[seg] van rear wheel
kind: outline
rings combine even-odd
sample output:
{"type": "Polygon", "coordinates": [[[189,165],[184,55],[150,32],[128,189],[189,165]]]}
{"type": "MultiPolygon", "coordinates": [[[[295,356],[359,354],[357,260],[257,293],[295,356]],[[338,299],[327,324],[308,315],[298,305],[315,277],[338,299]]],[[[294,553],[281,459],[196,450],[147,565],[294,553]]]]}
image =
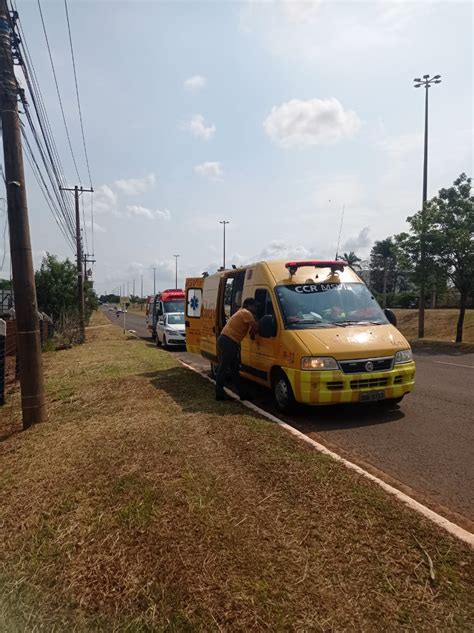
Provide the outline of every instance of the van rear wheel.
{"type": "Polygon", "coordinates": [[[272,389],[275,402],[277,409],[282,412],[287,413],[291,412],[294,408],[296,403],[291,385],[286,375],[280,370],[275,376],[272,382],[272,389]]]}

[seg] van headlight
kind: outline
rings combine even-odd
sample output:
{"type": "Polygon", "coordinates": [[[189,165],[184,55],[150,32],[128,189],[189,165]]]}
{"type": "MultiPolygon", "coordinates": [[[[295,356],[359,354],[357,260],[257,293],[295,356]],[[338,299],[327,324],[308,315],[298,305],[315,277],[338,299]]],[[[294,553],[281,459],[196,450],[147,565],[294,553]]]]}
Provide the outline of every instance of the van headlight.
{"type": "Polygon", "coordinates": [[[335,370],[339,369],[337,362],[334,358],[330,357],[303,357],[301,360],[301,369],[308,370],[335,370]]]}
{"type": "Polygon", "coordinates": [[[410,362],[413,360],[412,350],[410,349],[407,349],[403,350],[397,351],[395,355],[394,364],[402,364],[410,362]]]}
{"type": "Polygon", "coordinates": [[[174,335],[175,333],[175,331],[171,329],[167,328],[166,329],[166,334],[170,335],[174,335]]]}

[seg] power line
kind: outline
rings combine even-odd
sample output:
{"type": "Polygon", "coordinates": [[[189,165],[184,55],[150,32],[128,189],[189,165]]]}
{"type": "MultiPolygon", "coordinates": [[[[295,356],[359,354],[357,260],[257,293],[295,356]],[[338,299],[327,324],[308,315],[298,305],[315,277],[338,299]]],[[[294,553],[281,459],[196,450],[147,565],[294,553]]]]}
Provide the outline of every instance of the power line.
{"type": "Polygon", "coordinates": [[[57,207],[52,194],[45,180],[33,151],[25,130],[22,125],[22,130],[23,138],[25,143],[24,147],[26,157],[35,178],[49,208],[58,226],[65,237],[66,241],[74,251],[75,246],[64,220],[64,219],[57,207]]]}
{"type": "Polygon", "coordinates": [[[80,123],[84,152],[87,168],[89,179],[90,188],[92,189],[92,182],[89,162],[85,138],[83,122],[82,112],[81,108],[77,75],[76,68],[74,51],[71,32],[68,8],[67,4],[67,0],[64,0],[65,10],[67,22],[70,46],[71,54],[74,76],[78,108],[80,123]]]}
{"type": "Polygon", "coordinates": [[[73,150],[64,110],[55,68],[48,37],[40,0],[38,0],[38,6],[48,51],[50,61],[55,84],[63,121],[69,146],[70,151],[79,183],[81,183],[81,181],[75,156],[73,150]]]}
{"type": "MultiPolygon", "coordinates": [[[[18,14],[14,12],[11,26],[14,52],[22,69],[25,80],[39,127],[40,133],[36,128],[30,109],[23,90],[19,89],[20,97],[23,104],[28,124],[37,147],[56,200],[53,205],[53,195],[47,186],[32,149],[31,144],[27,142],[29,154],[28,159],[41,190],[58,224],[63,231],[68,242],[74,244],[74,226],[72,202],[59,187],[67,185],[63,169],[49,121],[33,63],[22,27],[18,20],[18,14]]],[[[26,133],[23,128],[23,137],[27,139],[26,133]]]]}

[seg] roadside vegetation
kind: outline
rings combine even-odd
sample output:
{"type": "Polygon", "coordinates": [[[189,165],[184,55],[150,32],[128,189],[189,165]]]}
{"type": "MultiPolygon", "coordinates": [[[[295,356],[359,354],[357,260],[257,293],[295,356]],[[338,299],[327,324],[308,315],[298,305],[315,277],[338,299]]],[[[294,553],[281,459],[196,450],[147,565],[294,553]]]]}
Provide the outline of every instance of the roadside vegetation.
{"type": "MultiPolygon", "coordinates": [[[[39,310],[47,314],[54,321],[55,331],[52,346],[59,349],[69,347],[80,340],[77,295],[77,267],[68,259],[62,261],[54,255],[48,253],[43,259],[40,268],[35,274],[36,291],[39,310]]],[[[90,282],[85,279],[84,286],[85,320],[87,324],[98,305],[97,297],[90,282]]]]}
{"type": "Polygon", "coordinates": [[[418,306],[420,285],[423,279],[425,286],[425,308],[457,307],[457,320],[453,325],[449,338],[459,342],[464,341],[466,309],[474,307],[474,201],[471,188],[471,178],[462,173],[450,187],[441,189],[436,196],[426,203],[424,215],[419,211],[407,218],[408,231],[375,242],[370,255],[370,262],[365,266],[353,251],[347,255],[353,268],[361,271],[366,282],[384,308],[412,308],[418,306]],[[423,267],[421,260],[421,244],[425,243],[425,262],[423,267]]]}
{"type": "MultiPolygon", "coordinates": [[[[125,337],[101,314],[94,314],[85,345],[45,355],[49,421],[0,443],[0,631],[302,631],[361,630],[468,631],[474,627],[472,550],[405,507],[378,488],[240,405],[214,402],[211,384],[179,365],[172,356],[143,341],[125,337]]],[[[11,424],[19,419],[18,399],[0,411],[0,424],[11,424]]]]}
{"type": "MultiPolygon", "coordinates": [[[[458,311],[454,309],[439,309],[433,310],[429,309],[425,311],[425,338],[428,340],[455,341],[455,335],[458,318],[458,311]]],[[[409,340],[415,340],[418,335],[418,311],[414,309],[394,309],[398,322],[397,327],[404,335],[409,340]]],[[[463,341],[466,343],[474,343],[474,310],[466,310],[464,322],[464,332],[463,341]]]]}

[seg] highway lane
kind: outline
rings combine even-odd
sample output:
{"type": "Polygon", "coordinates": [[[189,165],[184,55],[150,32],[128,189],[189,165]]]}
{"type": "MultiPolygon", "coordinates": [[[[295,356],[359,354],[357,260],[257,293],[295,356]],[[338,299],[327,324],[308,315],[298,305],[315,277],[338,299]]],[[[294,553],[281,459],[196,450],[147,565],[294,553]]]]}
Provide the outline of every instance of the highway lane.
{"type": "MultiPolygon", "coordinates": [[[[269,391],[253,384],[250,386],[255,403],[267,410],[282,417],[290,424],[399,488],[468,529],[474,530],[474,426],[473,422],[474,400],[474,353],[460,353],[456,350],[423,348],[415,353],[417,368],[415,392],[406,397],[401,405],[385,412],[377,406],[343,406],[318,408],[302,407],[292,416],[282,416],[274,409],[269,391]]],[[[127,328],[135,330],[138,336],[148,337],[144,316],[136,313],[127,313],[127,328]]],[[[173,352],[180,358],[201,369],[208,368],[207,362],[199,356],[180,351],[173,352]]],[[[111,319],[118,321],[112,312],[106,312],[111,319]]]]}

